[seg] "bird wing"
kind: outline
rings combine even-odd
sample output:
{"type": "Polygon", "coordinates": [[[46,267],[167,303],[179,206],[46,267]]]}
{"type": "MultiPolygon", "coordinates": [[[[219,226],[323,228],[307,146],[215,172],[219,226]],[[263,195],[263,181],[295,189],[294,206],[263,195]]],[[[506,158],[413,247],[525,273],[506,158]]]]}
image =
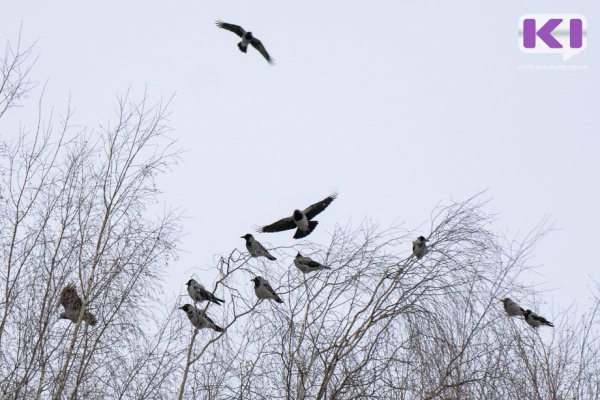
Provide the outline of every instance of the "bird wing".
{"type": "Polygon", "coordinates": [[[268,293],[272,294],[274,297],[278,297],[278,295],[277,294],[268,281],[264,280],[262,282],[263,287],[264,286],[268,293]]]}
{"type": "Polygon", "coordinates": [[[323,265],[318,262],[315,261],[311,259],[309,259],[306,264],[311,268],[320,268],[324,267],[323,265]]]}
{"type": "Polygon", "coordinates": [[[301,257],[299,260],[300,263],[305,265],[310,268],[320,268],[324,266],[308,257],[301,257]]]}
{"type": "Polygon", "coordinates": [[[198,287],[197,289],[197,293],[201,299],[214,302],[214,303],[219,304],[219,302],[223,302],[225,301],[215,296],[214,294],[202,287],[198,287]]]}
{"type": "Polygon", "coordinates": [[[313,218],[320,213],[337,197],[337,193],[335,193],[316,203],[311,205],[304,210],[304,213],[309,220],[313,218]]]}
{"type": "Polygon", "coordinates": [[[79,296],[76,289],[75,285],[72,283],[70,283],[62,289],[59,299],[59,303],[66,309],[76,310],[80,310],[83,304],[82,300],[79,296]]]}
{"type": "Polygon", "coordinates": [[[267,254],[269,254],[268,250],[259,242],[257,240],[256,242],[258,246],[259,251],[263,252],[267,254]]]}
{"type": "Polygon", "coordinates": [[[216,21],[216,25],[220,28],[230,31],[241,37],[246,33],[244,29],[240,26],[223,22],[221,21],[216,21]]]}
{"type": "Polygon", "coordinates": [[[269,233],[284,231],[296,228],[296,225],[291,217],[287,217],[279,220],[269,225],[261,227],[258,232],[271,232],[269,233]]]}
{"type": "Polygon", "coordinates": [[[553,326],[548,320],[543,317],[536,314],[532,313],[532,318],[538,321],[543,324],[550,325],[548,326],[553,326]]]}
{"type": "Polygon", "coordinates": [[[274,59],[270,57],[270,56],[263,45],[261,41],[255,38],[254,37],[251,41],[251,45],[258,51],[260,52],[262,56],[266,59],[269,64],[273,65],[274,63],[274,59]]]}

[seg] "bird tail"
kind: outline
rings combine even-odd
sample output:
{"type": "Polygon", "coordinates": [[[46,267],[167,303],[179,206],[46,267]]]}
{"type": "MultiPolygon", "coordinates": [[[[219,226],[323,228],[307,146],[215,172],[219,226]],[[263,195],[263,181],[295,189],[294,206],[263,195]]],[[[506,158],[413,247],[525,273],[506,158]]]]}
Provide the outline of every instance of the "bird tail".
{"type": "Polygon", "coordinates": [[[274,299],[277,303],[283,303],[283,300],[277,295],[274,299]]]}
{"type": "Polygon", "coordinates": [[[218,332],[223,332],[224,330],[224,329],[220,327],[215,324],[213,324],[213,329],[218,332]]]}
{"type": "Polygon", "coordinates": [[[209,300],[218,305],[221,305],[221,303],[224,303],[224,300],[220,299],[213,295],[211,299],[209,300]]]}
{"type": "Polygon", "coordinates": [[[295,235],[292,237],[295,239],[300,239],[307,236],[315,229],[318,224],[318,221],[309,221],[309,226],[307,230],[303,231],[299,229],[297,229],[295,235]]]}
{"type": "Polygon", "coordinates": [[[554,326],[551,322],[547,321],[546,320],[545,324],[550,327],[554,327],[554,326]]]}
{"type": "Polygon", "coordinates": [[[89,325],[93,326],[97,324],[97,318],[92,314],[88,312],[85,312],[83,318],[83,320],[89,324],[89,325]]]}
{"type": "Polygon", "coordinates": [[[238,48],[239,48],[241,52],[246,53],[247,51],[247,46],[248,48],[247,44],[245,45],[241,42],[238,43],[238,48]]]}
{"type": "Polygon", "coordinates": [[[275,257],[270,254],[268,252],[266,257],[270,260],[273,261],[277,260],[276,257],[275,257]]]}

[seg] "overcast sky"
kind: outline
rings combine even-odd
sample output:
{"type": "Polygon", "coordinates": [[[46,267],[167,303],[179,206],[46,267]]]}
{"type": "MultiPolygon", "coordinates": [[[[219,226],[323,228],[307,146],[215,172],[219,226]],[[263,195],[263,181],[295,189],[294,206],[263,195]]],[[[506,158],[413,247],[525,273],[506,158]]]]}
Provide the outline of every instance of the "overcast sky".
{"type": "MultiPolygon", "coordinates": [[[[166,292],[178,293],[194,271],[209,285],[215,274],[198,273],[193,267],[208,268],[216,255],[244,247],[241,235],[308,205],[337,190],[341,196],[317,219],[321,222],[311,239],[325,244],[335,224],[359,223],[365,218],[383,223],[404,222],[406,227],[427,227],[434,206],[452,199],[463,200],[483,190],[491,201],[485,210],[499,214],[495,229],[508,235],[525,234],[547,215],[558,229],[539,244],[530,263],[540,266],[535,281],[548,291],[546,308],[560,302],[586,304],[590,278],[600,281],[599,265],[594,253],[600,241],[600,36],[595,23],[600,20],[600,4],[597,0],[528,2],[424,1],[198,1],[157,2],[145,1],[68,1],[40,2],[9,1],[0,14],[0,39],[15,40],[22,22],[24,43],[37,42],[38,61],[32,73],[36,81],[48,81],[44,104],[63,112],[69,98],[76,109],[75,123],[95,128],[113,118],[117,97],[131,87],[134,100],[146,90],[152,100],[175,94],[170,122],[181,148],[186,149],[182,163],[160,181],[166,203],[186,209],[182,258],[172,265],[166,292]],[[524,13],[581,12],[589,21],[588,49],[564,63],[559,55],[522,54],[518,47],[518,19],[524,13]],[[237,48],[238,37],[214,26],[217,19],[242,25],[258,37],[278,63],[271,68],[253,48],[243,55],[237,48]],[[567,71],[523,71],[519,65],[580,65],[588,69],[567,71]]],[[[15,136],[18,119],[31,126],[35,109],[22,107],[0,126],[1,138],[15,136]]],[[[293,244],[289,233],[259,235],[259,239],[274,246],[293,244]]]]}

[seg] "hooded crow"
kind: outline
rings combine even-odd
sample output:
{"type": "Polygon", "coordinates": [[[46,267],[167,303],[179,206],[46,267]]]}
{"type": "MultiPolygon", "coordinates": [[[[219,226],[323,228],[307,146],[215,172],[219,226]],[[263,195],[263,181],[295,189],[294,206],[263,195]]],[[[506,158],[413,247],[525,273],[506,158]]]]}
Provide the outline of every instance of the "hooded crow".
{"type": "Polygon", "coordinates": [[[239,36],[242,40],[238,44],[238,48],[244,53],[248,52],[247,51],[248,44],[251,44],[267,61],[270,65],[274,65],[274,60],[268,53],[260,40],[253,36],[252,32],[247,32],[240,26],[223,22],[221,21],[216,21],[216,25],[220,28],[230,31],[234,33],[239,36]]]}
{"type": "Polygon", "coordinates": [[[221,303],[224,303],[224,300],[218,298],[208,291],[199,283],[195,279],[191,279],[186,283],[187,287],[188,293],[195,303],[198,302],[202,302],[207,301],[212,302],[218,305],[221,305],[221,303]]]}
{"type": "MultiPolygon", "coordinates": [[[[83,303],[77,292],[75,285],[70,283],[62,289],[59,299],[59,303],[64,307],[65,311],[58,317],[62,319],[67,319],[75,323],[77,323],[83,303]]],[[[97,324],[97,320],[95,316],[89,312],[85,310],[82,320],[88,324],[93,326],[97,324]]]]}
{"type": "Polygon", "coordinates": [[[205,311],[197,308],[189,304],[186,304],[178,308],[185,311],[190,321],[195,328],[200,329],[209,328],[214,330],[218,332],[224,332],[223,328],[216,325],[210,317],[208,317],[205,311]]]}
{"type": "Polygon", "coordinates": [[[531,326],[534,328],[536,328],[542,325],[546,325],[551,327],[555,326],[550,322],[545,319],[545,318],[538,315],[532,312],[531,310],[527,309],[524,314],[525,321],[531,326]]]}
{"type": "Polygon", "coordinates": [[[422,236],[420,236],[415,240],[414,240],[412,244],[413,254],[418,258],[416,259],[420,259],[429,252],[427,244],[425,243],[429,241],[429,240],[422,236]]]}
{"type": "Polygon", "coordinates": [[[279,303],[283,303],[283,301],[271,286],[267,280],[259,276],[258,276],[250,280],[254,282],[254,288],[256,296],[260,299],[272,299],[279,303]]]}
{"type": "Polygon", "coordinates": [[[250,234],[245,235],[240,237],[246,240],[246,247],[248,251],[252,257],[258,257],[262,256],[267,258],[272,261],[277,259],[269,253],[267,249],[250,234]]]}
{"type": "Polygon", "coordinates": [[[525,312],[525,310],[519,306],[516,302],[509,298],[505,298],[501,300],[503,302],[504,308],[509,317],[516,316],[524,316],[525,312]]]}
{"type": "Polygon", "coordinates": [[[293,237],[295,239],[299,239],[307,236],[314,230],[318,223],[317,221],[310,221],[325,209],[337,197],[337,193],[334,193],[326,198],[308,207],[303,211],[295,209],[292,216],[281,219],[269,225],[265,226],[259,229],[259,232],[278,232],[297,228],[297,229],[293,237]]]}
{"type": "Polygon", "coordinates": [[[307,273],[314,272],[325,269],[331,270],[331,268],[315,261],[308,257],[304,256],[299,252],[298,253],[294,260],[294,263],[299,270],[306,274],[307,273]]]}

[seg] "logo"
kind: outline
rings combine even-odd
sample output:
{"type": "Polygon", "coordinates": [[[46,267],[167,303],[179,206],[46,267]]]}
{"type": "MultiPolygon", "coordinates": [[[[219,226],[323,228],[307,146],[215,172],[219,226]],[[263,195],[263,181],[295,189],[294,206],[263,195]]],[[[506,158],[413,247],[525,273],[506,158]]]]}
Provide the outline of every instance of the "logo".
{"type": "Polygon", "coordinates": [[[523,53],[554,54],[562,54],[564,61],[583,51],[587,46],[587,20],[583,15],[577,14],[526,14],[521,17],[519,21],[519,47],[523,53]]]}

